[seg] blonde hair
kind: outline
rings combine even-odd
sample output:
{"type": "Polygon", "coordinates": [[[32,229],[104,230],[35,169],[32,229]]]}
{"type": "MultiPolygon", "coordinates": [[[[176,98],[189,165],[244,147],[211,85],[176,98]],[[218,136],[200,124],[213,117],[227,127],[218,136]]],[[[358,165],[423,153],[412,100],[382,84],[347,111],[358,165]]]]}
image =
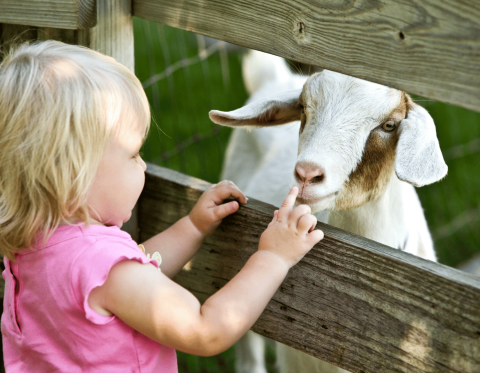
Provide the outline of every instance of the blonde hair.
{"type": "Polygon", "coordinates": [[[140,82],[128,69],[111,58],[91,50],[54,41],[46,41],[20,45],[11,51],[0,65],[0,252],[12,260],[20,249],[32,247],[41,232],[44,240],[57,228],[61,221],[73,216],[87,223],[89,217],[87,196],[109,139],[121,132],[141,129],[147,133],[150,125],[150,111],[148,102],[140,82]]]}

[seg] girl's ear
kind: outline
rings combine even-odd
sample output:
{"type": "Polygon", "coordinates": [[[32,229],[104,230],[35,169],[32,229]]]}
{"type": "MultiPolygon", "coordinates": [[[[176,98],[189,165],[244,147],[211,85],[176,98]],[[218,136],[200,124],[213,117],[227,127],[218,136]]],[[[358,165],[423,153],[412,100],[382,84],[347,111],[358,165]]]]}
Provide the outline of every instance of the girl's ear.
{"type": "Polygon", "coordinates": [[[412,106],[408,113],[407,117],[400,123],[399,130],[399,138],[396,151],[395,170],[397,177],[401,180],[405,181],[418,187],[436,182],[441,179],[447,174],[448,168],[443,158],[439,145],[433,120],[427,111],[422,107],[412,102],[412,106]]]}
{"type": "Polygon", "coordinates": [[[214,122],[221,125],[233,127],[242,127],[251,126],[260,127],[285,124],[296,120],[300,120],[301,110],[298,104],[298,100],[301,93],[302,89],[292,91],[284,92],[280,94],[272,95],[247,104],[236,110],[228,112],[224,112],[213,110],[209,112],[210,119],[214,122]]]}

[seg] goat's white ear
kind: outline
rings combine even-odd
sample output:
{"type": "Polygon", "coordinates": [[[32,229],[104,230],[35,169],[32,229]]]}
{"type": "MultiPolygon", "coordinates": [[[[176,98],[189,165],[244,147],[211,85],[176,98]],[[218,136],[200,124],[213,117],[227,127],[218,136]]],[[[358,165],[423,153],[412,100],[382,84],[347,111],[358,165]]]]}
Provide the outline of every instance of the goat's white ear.
{"type": "Polygon", "coordinates": [[[413,106],[408,113],[407,117],[400,123],[399,129],[400,133],[396,151],[395,170],[396,174],[399,179],[412,184],[418,187],[436,182],[444,177],[447,173],[448,168],[443,158],[439,145],[433,120],[429,114],[423,107],[412,103],[413,106]]]}
{"type": "Polygon", "coordinates": [[[302,90],[298,89],[293,91],[284,92],[254,101],[236,110],[228,112],[213,110],[209,112],[210,119],[214,122],[221,125],[233,127],[253,126],[260,127],[285,124],[300,119],[301,111],[298,105],[298,100],[302,90]]]}

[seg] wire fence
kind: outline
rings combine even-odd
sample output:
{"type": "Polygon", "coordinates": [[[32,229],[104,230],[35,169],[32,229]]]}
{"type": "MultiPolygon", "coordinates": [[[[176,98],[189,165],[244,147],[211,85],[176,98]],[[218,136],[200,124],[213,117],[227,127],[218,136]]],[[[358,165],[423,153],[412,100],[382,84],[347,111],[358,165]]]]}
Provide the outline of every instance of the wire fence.
{"type": "MultiPolygon", "coordinates": [[[[148,95],[158,127],[153,127],[145,149],[145,157],[148,161],[167,167],[213,182],[218,180],[230,129],[212,124],[207,115],[210,109],[230,110],[240,107],[247,98],[241,75],[241,60],[242,48],[232,46],[226,43],[144,20],[135,19],[136,71],[148,95]]],[[[480,251],[480,197],[477,192],[480,188],[480,114],[449,105],[417,97],[415,101],[424,106],[434,118],[441,147],[446,161],[449,166],[449,175],[439,183],[417,189],[434,239],[439,260],[446,265],[456,266],[480,251]]],[[[303,71],[314,71],[313,67],[303,67],[303,71]]],[[[292,69],[300,71],[296,64],[292,69]]]]}
{"type": "Polygon", "coordinates": [[[212,182],[217,182],[231,129],[212,124],[208,116],[208,111],[214,108],[226,108],[242,105],[247,97],[242,81],[241,70],[241,56],[238,48],[233,48],[226,43],[140,19],[135,19],[135,52],[136,72],[144,87],[153,110],[154,124],[144,150],[144,158],[149,161],[212,182]]]}

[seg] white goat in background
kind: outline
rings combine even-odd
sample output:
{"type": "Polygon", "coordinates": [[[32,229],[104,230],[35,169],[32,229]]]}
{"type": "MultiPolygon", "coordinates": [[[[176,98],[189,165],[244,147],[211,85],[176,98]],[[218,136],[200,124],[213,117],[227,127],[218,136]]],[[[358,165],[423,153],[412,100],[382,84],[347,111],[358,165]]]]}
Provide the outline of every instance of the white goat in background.
{"type": "MultiPolygon", "coordinates": [[[[297,203],[308,204],[320,220],[345,230],[430,260],[436,260],[433,245],[419,200],[412,185],[421,186],[437,181],[446,175],[447,169],[440,150],[433,121],[425,109],[415,104],[405,92],[325,70],[309,77],[292,74],[283,59],[258,52],[250,52],[244,59],[244,81],[252,96],[244,107],[230,112],[210,111],[210,118],[216,123],[233,127],[267,127],[290,123],[286,126],[251,130],[235,129],[228,145],[222,177],[233,181],[249,196],[279,206],[291,185],[297,185],[300,190],[297,203]],[[333,211],[328,217],[327,210],[333,211]]],[[[281,373],[298,373],[343,372],[345,371],[276,342],[277,363],[281,373]]],[[[263,338],[249,331],[237,348],[237,373],[265,373],[263,338]]]]}

